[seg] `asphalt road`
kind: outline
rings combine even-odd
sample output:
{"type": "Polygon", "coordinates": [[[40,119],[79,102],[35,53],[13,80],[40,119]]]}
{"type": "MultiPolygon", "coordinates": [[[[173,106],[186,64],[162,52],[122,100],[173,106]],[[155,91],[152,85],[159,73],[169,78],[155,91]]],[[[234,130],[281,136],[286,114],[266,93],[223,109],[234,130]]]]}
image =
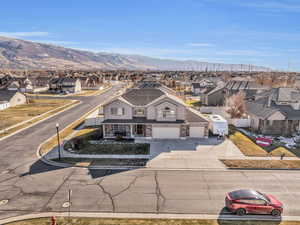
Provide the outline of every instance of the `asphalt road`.
{"type": "Polygon", "coordinates": [[[92,212],[176,213],[213,214],[227,213],[223,210],[225,193],[232,190],[243,188],[251,188],[275,195],[285,204],[284,215],[300,215],[300,173],[296,171],[236,171],[232,170],[226,171],[221,170],[185,171],[178,171],[174,170],[166,171],[143,169],[127,171],[93,170],[82,168],[58,168],[47,165],[36,159],[36,149],[40,143],[55,134],[55,125],[57,121],[64,127],[112,95],[117,89],[117,87],[100,96],[94,97],[84,97],[83,103],[70,110],[66,111],[37,125],[23,131],[0,142],[0,200],[9,200],[7,204],[0,205],[0,219],[34,212],[65,211],[69,209],[61,207],[68,199],[68,190],[72,189],[72,202],[71,211],[92,212]]]}

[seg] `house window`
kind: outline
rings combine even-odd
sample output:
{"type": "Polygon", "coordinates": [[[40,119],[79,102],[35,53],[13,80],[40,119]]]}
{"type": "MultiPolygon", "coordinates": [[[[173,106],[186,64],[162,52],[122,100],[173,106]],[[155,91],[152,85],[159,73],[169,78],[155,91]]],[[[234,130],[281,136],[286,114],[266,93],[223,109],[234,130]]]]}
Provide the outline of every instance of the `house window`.
{"type": "Polygon", "coordinates": [[[162,117],[165,118],[172,116],[176,115],[175,114],[175,111],[170,109],[169,107],[165,107],[163,111],[162,112],[162,117]]]}
{"type": "Polygon", "coordinates": [[[125,114],[125,108],[111,108],[111,115],[114,115],[121,116],[125,114]]]}
{"type": "Polygon", "coordinates": [[[145,114],[145,109],[141,108],[136,109],[134,110],[134,114],[137,116],[144,116],[145,114]]]}

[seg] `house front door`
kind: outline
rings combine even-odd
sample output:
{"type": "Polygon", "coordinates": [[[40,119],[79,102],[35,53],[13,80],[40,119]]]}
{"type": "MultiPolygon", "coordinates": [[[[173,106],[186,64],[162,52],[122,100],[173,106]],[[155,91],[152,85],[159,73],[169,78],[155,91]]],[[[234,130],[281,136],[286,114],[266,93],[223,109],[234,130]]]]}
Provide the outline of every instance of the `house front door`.
{"type": "Polygon", "coordinates": [[[137,135],[142,136],[144,136],[144,125],[139,124],[135,125],[137,126],[136,129],[137,135]]]}

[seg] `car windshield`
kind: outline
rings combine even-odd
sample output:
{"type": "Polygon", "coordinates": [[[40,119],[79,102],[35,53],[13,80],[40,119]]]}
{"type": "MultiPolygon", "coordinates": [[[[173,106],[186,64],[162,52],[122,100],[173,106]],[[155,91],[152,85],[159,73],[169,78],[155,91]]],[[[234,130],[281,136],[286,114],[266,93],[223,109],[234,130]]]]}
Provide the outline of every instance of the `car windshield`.
{"type": "Polygon", "coordinates": [[[251,190],[237,190],[239,191],[234,191],[230,193],[230,197],[233,199],[244,199],[248,198],[257,199],[262,199],[268,202],[270,202],[270,199],[265,195],[257,191],[251,190]]]}
{"type": "Polygon", "coordinates": [[[270,200],[267,195],[264,194],[258,191],[255,191],[260,195],[262,196],[260,197],[268,202],[270,202],[270,200]]]}

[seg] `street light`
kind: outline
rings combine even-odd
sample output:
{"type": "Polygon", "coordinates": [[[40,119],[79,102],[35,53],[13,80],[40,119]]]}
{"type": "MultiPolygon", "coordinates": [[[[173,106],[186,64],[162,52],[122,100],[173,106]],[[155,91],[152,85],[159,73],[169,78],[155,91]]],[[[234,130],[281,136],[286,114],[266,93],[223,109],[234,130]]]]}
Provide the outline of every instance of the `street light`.
{"type": "Polygon", "coordinates": [[[58,143],[58,147],[59,161],[61,160],[61,148],[60,144],[59,131],[59,123],[56,123],[57,138],[58,143]]]}

